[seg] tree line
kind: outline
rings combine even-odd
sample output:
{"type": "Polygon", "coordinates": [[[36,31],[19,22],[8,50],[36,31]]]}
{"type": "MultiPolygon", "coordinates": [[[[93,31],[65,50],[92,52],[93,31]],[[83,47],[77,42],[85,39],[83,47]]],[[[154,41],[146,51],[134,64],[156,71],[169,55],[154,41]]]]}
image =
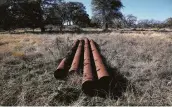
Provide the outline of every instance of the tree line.
{"type": "Polygon", "coordinates": [[[159,29],[164,28],[172,28],[172,18],[168,18],[164,21],[160,21],[152,19],[146,19],[138,20],[137,17],[131,14],[124,16],[118,20],[114,20],[114,26],[111,27],[120,28],[140,28],[144,29],[151,28],[155,28],[159,29]]]}
{"type": "Polygon", "coordinates": [[[45,26],[50,25],[56,26],[58,27],[60,31],[62,31],[64,27],[64,25],[76,25],[80,27],[101,27],[105,32],[109,27],[112,28],[149,28],[156,27],[154,28],[172,27],[172,18],[168,18],[166,21],[162,22],[154,20],[137,20],[137,17],[130,15],[125,16],[121,13],[120,9],[124,7],[121,1],[119,0],[92,0],[92,5],[93,15],[91,19],[90,18],[86,11],[85,5],[79,2],[66,2],[63,0],[1,0],[0,3],[0,29],[7,30],[12,30],[18,28],[32,28],[30,29],[40,28],[42,32],[46,31],[45,26]]]}
{"type": "Polygon", "coordinates": [[[65,23],[67,23],[67,25],[71,25],[71,23],[83,27],[87,27],[90,22],[89,16],[86,12],[85,7],[82,3],[78,2],[65,2],[62,0],[7,0],[6,2],[0,5],[0,12],[1,16],[0,17],[0,27],[5,30],[7,30],[19,28],[30,28],[34,29],[36,28],[40,28],[43,33],[45,30],[45,26],[48,25],[52,25],[59,26],[60,30],[62,30],[65,23]]]}

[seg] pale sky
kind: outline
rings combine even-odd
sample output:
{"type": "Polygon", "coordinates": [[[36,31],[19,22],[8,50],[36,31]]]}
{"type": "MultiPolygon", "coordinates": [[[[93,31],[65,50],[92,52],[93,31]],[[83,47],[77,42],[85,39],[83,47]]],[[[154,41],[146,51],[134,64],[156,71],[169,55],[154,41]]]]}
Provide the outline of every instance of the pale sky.
{"type": "MultiPolygon", "coordinates": [[[[131,14],[132,14],[138,18],[139,19],[153,19],[163,21],[168,18],[171,17],[172,17],[172,0],[121,0],[123,4],[125,7],[122,9],[121,10],[124,15],[131,14]]],[[[92,16],[91,1],[92,0],[65,0],[68,1],[73,1],[82,2],[86,7],[87,12],[90,16],[90,17],[92,16]]]]}

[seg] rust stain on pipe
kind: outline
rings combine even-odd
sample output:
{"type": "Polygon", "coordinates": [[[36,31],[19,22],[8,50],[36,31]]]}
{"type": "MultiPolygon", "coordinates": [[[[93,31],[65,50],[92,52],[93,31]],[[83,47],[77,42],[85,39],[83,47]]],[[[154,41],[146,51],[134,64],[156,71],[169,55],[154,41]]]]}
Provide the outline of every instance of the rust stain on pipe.
{"type": "Polygon", "coordinates": [[[109,74],[104,64],[103,65],[103,61],[100,54],[97,49],[93,40],[90,40],[91,47],[94,61],[95,63],[97,75],[98,76],[97,89],[99,92],[97,93],[101,96],[106,96],[107,94],[110,90],[110,84],[112,79],[109,74]]]}
{"type": "Polygon", "coordinates": [[[82,51],[82,41],[80,40],[78,47],[73,60],[71,67],[69,70],[69,73],[73,73],[78,71],[79,69],[79,65],[81,57],[82,51]]]}
{"type": "Polygon", "coordinates": [[[105,65],[104,65],[101,57],[100,54],[97,49],[93,40],[90,40],[91,47],[93,55],[93,56],[95,63],[97,73],[98,79],[101,79],[103,77],[109,76],[109,74],[106,69],[105,65]]]}
{"type": "Polygon", "coordinates": [[[54,76],[57,80],[58,79],[64,78],[67,74],[68,68],[69,70],[70,63],[71,61],[69,60],[72,60],[74,55],[72,54],[76,54],[75,53],[79,40],[75,40],[70,51],[68,51],[68,53],[64,59],[62,60],[57,68],[58,69],[54,72],[54,76]]]}
{"type": "Polygon", "coordinates": [[[66,58],[64,58],[60,63],[58,67],[57,66],[57,70],[54,72],[54,76],[56,79],[63,78],[65,74],[65,70],[66,58]]]}
{"type": "Polygon", "coordinates": [[[70,51],[68,51],[67,56],[67,57],[71,57],[71,55],[75,53],[77,46],[79,42],[78,38],[77,40],[75,40],[72,46],[70,51]]]}
{"type": "Polygon", "coordinates": [[[72,44],[72,49],[73,51],[76,47],[78,42],[79,42],[78,38],[76,41],[75,39],[73,46],[72,44]]]}
{"type": "Polygon", "coordinates": [[[83,40],[85,41],[84,49],[84,65],[83,74],[82,89],[85,94],[94,95],[95,84],[95,80],[93,74],[91,63],[90,50],[89,44],[89,40],[87,38],[83,40]]]}

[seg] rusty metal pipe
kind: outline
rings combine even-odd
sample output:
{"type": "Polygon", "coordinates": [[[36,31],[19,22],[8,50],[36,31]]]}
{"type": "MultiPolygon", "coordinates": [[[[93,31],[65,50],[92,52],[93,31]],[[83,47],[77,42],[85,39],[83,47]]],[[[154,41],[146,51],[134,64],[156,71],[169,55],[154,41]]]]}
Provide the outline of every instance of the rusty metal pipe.
{"type": "Polygon", "coordinates": [[[79,65],[81,57],[82,51],[82,41],[80,40],[78,47],[73,60],[71,67],[69,70],[69,73],[73,73],[78,71],[79,69],[79,65]]]}
{"type": "Polygon", "coordinates": [[[104,77],[109,76],[109,74],[106,69],[105,65],[104,65],[101,57],[100,54],[97,49],[93,40],[90,40],[91,47],[93,55],[93,56],[95,63],[97,73],[98,79],[100,79],[104,77]]]}
{"type": "Polygon", "coordinates": [[[76,40],[75,40],[72,46],[72,50],[74,50],[76,48],[79,41],[78,39],[76,40]]]}
{"type": "Polygon", "coordinates": [[[84,93],[90,95],[94,95],[95,83],[95,79],[93,75],[93,71],[91,70],[93,70],[91,64],[90,49],[89,45],[89,41],[86,37],[86,39],[84,39],[85,43],[84,48],[84,65],[83,74],[82,89],[84,93]]]}
{"type": "Polygon", "coordinates": [[[57,70],[54,72],[54,76],[56,79],[63,78],[64,78],[65,73],[64,69],[65,71],[66,58],[64,58],[60,63],[58,67],[57,66],[57,70]]]}
{"type": "Polygon", "coordinates": [[[91,48],[93,56],[94,62],[95,62],[96,70],[98,78],[98,82],[97,84],[99,89],[101,89],[99,90],[103,92],[104,90],[105,94],[108,90],[109,92],[109,86],[111,79],[111,78],[104,64],[103,65],[103,61],[99,52],[98,53],[98,49],[97,49],[95,44],[93,40],[90,40],[91,48]]]}
{"type": "Polygon", "coordinates": [[[67,73],[69,67],[67,66],[70,66],[70,62],[72,62],[69,60],[72,60],[74,56],[74,54],[76,51],[77,46],[79,42],[79,40],[75,40],[70,51],[68,51],[68,53],[64,59],[62,60],[54,73],[54,77],[57,79],[65,78],[64,77],[68,74],[67,73]]]}

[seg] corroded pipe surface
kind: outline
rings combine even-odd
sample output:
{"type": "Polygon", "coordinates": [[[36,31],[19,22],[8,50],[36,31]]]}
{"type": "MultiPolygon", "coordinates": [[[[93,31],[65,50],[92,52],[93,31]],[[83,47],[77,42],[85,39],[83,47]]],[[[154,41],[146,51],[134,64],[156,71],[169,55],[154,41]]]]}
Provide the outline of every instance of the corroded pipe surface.
{"type": "MultiPolygon", "coordinates": [[[[72,54],[75,54],[77,46],[79,42],[78,38],[77,40],[75,40],[72,46],[70,51],[68,51],[66,57],[73,57],[72,56],[72,54]]],[[[74,58],[74,55],[73,56],[74,58]]],[[[69,58],[67,58],[67,59],[68,59],[69,58]]]]}
{"type": "Polygon", "coordinates": [[[78,47],[73,60],[71,67],[69,70],[69,73],[73,73],[78,71],[79,69],[79,65],[81,57],[82,51],[82,41],[80,40],[78,47]]]}
{"type": "Polygon", "coordinates": [[[97,75],[98,76],[97,89],[99,91],[98,94],[102,96],[106,96],[109,91],[112,79],[109,74],[104,64],[103,65],[103,61],[100,55],[100,54],[97,49],[93,40],[90,40],[91,48],[93,56],[94,61],[95,63],[97,75]]]}
{"type": "Polygon", "coordinates": [[[65,70],[64,72],[65,69],[66,59],[65,57],[60,63],[58,67],[57,66],[57,70],[54,72],[54,76],[56,79],[63,78],[64,78],[65,72],[64,74],[65,70]]]}
{"type": "Polygon", "coordinates": [[[93,40],[90,40],[91,48],[93,54],[93,58],[94,58],[96,68],[98,79],[101,79],[103,77],[109,76],[109,74],[106,69],[105,65],[104,65],[101,57],[100,54],[97,49],[93,40]]]}
{"type": "Polygon", "coordinates": [[[93,74],[91,63],[90,50],[89,44],[89,40],[87,38],[83,41],[85,41],[84,50],[84,65],[83,74],[82,89],[84,93],[90,95],[94,95],[95,84],[95,80],[93,74]]]}
{"type": "Polygon", "coordinates": [[[72,46],[72,50],[76,48],[78,42],[79,42],[78,38],[77,40],[75,40],[72,46]]]}
{"type": "Polygon", "coordinates": [[[76,51],[77,46],[79,42],[79,40],[75,40],[75,42],[74,42],[72,47],[70,51],[69,50],[65,58],[62,60],[57,68],[57,69],[54,73],[54,77],[57,79],[61,79],[65,77],[67,74],[67,72],[72,61],[71,61],[73,58],[76,51]]]}

